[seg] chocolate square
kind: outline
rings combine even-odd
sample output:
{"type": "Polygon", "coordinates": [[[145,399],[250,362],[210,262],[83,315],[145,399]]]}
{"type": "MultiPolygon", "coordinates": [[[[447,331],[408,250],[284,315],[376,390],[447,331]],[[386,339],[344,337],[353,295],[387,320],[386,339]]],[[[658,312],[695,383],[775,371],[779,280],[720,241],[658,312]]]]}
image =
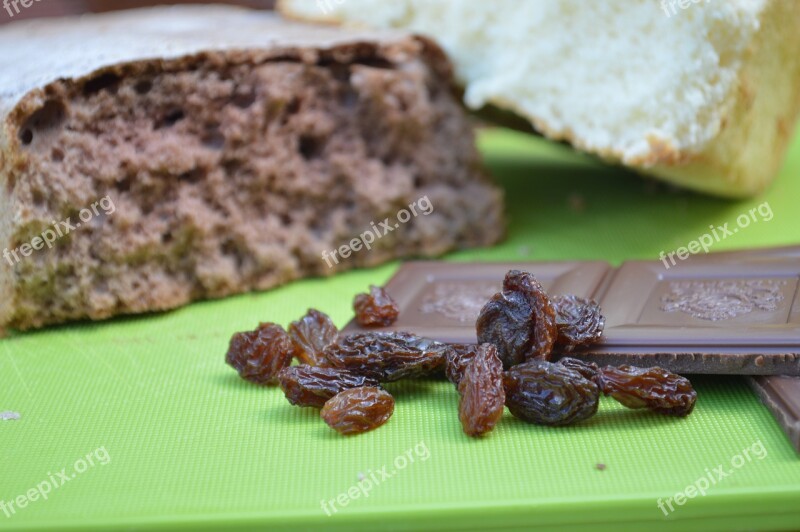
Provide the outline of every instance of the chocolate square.
{"type": "Polygon", "coordinates": [[[599,302],[607,319],[604,337],[600,343],[582,351],[578,356],[604,364],[658,365],[679,373],[741,374],[748,375],[800,374],[800,249],[796,246],[786,248],[733,252],[697,256],[668,269],[659,261],[646,262],[634,261],[625,263],[617,270],[599,302]]]}
{"type": "Polygon", "coordinates": [[[797,345],[800,340],[800,302],[798,295],[798,282],[800,278],[800,261],[739,260],[735,262],[729,261],[688,262],[668,270],[659,262],[627,262],[619,269],[599,303],[607,318],[604,345],[693,346],[766,346],[797,345]]]}

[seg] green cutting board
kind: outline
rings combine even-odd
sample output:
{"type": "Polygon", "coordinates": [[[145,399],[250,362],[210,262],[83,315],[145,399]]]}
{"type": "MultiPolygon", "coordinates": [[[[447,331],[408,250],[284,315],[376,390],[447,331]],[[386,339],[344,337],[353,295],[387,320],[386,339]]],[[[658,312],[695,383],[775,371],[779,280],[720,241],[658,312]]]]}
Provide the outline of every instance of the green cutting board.
{"type": "MultiPolygon", "coordinates": [[[[684,420],[627,410],[606,400],[590,422],[558,429],[526,425],[507,414],[492,435],[480,441],[463,436],[457,417],[457,393],[447,382],[400,382],[388,387],[398,400],[394,417],[382,429],[354,438],[339,437],[322,423],[316,411],[289,406],[278,389],[257,387],[241,380],[222,362],[230,334],[265,320],[287,323],[313,305],[329,313],[341,327],[351,318],[351,297],[371,283],[385,283],[398,263],[324,279],[299,282],[268,292],[203,303],[164,314],[61,327],[0,340],[0,410],[20,413],[19,420],[0,421],[0,502],[0,530],[65,528],[84,529],[225,529],[330,527],[344,530],[413,529],[551,528],[559,524],[577,530],[687,530],[800,528],[800,461],[773,418],[738,377],[696,377],[699,400],[694,413],[684,420]],[[682,499],[675,494],[706,484],[705,495],[682,499]]],[[[480,140],[489,165],[508,195],[509,239],[495,248],[452,253],[450,261],[602,259],[617,263],[627,259],[656,259],[661,251],[671,251],[768,200],[773,215],[715,245],[715,250],[799,243],[800,239],[800,137],[795,144],[778,181],[764,197],[734,203],[679,191],[597,163],[543,140],[500,130],[486,130],[480,140]]]]}

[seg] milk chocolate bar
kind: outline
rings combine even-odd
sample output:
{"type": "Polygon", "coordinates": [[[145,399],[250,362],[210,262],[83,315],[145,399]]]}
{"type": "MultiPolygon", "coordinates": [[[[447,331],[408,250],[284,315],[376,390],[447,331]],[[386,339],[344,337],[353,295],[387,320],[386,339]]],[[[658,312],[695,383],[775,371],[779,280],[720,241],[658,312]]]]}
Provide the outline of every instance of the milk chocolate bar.
{"type": "MultiPolygon", "coordinates": [[[[500,287],[504,274],[511,269],[524,269],[536,275],[550,295],[573,294],[598,300],[607,319],[603,339],[598,344],[572,352],[570,356],[605,364],[627,364],[645,367],[657,365],[678,373],[761,375],[800,375],[800,247],[704,255],[666,269],[661,261],[630,261],[615,269],[603,262],[521,263],[467,263],[415,262],[404,264],[386,286],[387,292],[399,303],[400,317],[392,326],[376,330],[401,330],[452,343],[476,343],[475,321],[482,306],[500,287]]],[[[346,327],[346,332],[365,330],[353,322],[346,327]]]]}

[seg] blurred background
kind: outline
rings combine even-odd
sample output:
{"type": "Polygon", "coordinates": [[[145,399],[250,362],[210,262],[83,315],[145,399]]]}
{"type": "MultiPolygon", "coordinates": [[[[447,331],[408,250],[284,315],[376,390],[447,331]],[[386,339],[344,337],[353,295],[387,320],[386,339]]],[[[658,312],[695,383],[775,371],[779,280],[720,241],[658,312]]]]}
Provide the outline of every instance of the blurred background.
{"type": "Polygon", "coordinates": [[[240,5],[258,9],[273,9],[275,0],[149,0],[35,0],[30,8],[20,9],[20,13],[11,18],[4,12],[0,12],[0,25],[24,19],[59,16],[92,12],[103,12],[164,4],[211,3],[219,3],[240,5]]]}

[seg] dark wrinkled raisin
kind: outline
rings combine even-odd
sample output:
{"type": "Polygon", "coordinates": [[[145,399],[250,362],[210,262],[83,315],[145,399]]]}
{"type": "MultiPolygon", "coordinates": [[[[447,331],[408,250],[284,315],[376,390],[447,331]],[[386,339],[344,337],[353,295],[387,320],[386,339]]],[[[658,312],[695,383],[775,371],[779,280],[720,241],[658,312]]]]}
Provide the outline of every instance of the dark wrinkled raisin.
{"type": "Polygon", "coordinates": [[[677,416],[686,416],[692,412],[697,398],[697,394],[688,379],[658,367],[642,368],[627,366],[614,367],[608,366],[601,369],[599,380],[603,393],[612,397],[625,406],[632,409],[646,408],[661,414],[677,416]]]}
{"type": "Polygon", "coordinates": [[[445,354],[449,347],[445,344],[411,334],[400,332],[395,333],[373,332],[355,334],[340,338],[338,342],[325,349],[324,355],[327,365],[376,379],[382,382],[393,381],[410,377],[421,377],[430,375],[443,367],[445,354]]]}
{"type": "Polygon", "coordinates": [[[528,299],[534,314],[532,351],[528,353],[527,359],[536,358],[542,358],[549,360],[557,336],[556,317],[555,310],[542,286],[533,275],[527,272],[512,270],[504,278],[503,291],[515,291],[522,292],[528,299]]]}
{"type": "Polygon", "coordinates": [[[490,432],[502,417],[505,401],[505,394],[503,386],[503,368],[495,347],[491,344],[478,345],[473,356],[469,358],[458,385],[460,397],[459,410],[459,418],[464,432],[470,436],[480,436],[490,432]]]}
{"type": "Polygon", "coordinates": [[[495,295],[482,309],[476,323],[476,327],[479,343],[491,343],[496,346],[504,367],[508,368],[527,360],[538,358],[549,359],[557,336],[556,319],[555,310],[540,283],[529,273],[516,270],[507,272],[503,284],[503,291],[495,295]]]}
{"type": "Polygon", "coordinates": [[[236,369],[243,379],[260,384],[275,384],[278,372],[284,368],[290,366],[295,352],[294,346],[286,332],[280,325],[269,323],[262,323],[257,330],[237,333],[232,336],[226,356],[226,362],[231,366],[236,369]]]}
{"type": "Polygon", "coordinates": [[[503,381],[506,394],[506,405],[514,416],[528,422],[545,425],[569,425],[589,418],[596,413],[599,401],[599,388],[595,383],[582,377],[580,373],[564,366],[537,359],[514,367],[504,373],[503,381]]]}
{"type": "Polygon", "coordinates": [[[458,390],[458,385],[469,362],[477,353],[479,345],[473,344],[450,344],[450,348],[445,353],[445,374],[448,380],[455,385],[458,390]]]}
{"type": "Polygon", "coordinates": [[[599,374],[600,370],[597,364],[590,362],[586,362],[578,359],[567,357],[565,357],[560,359],[557,363],[578,372],[585,378],[594,382],[599,385],[599,374]]]}
{"type": "Polygon", "coordinates": [[[377,428],[386,423],[393,413],[395,403],[393,398],[388,392],[376,387],[362,387],[344,390],[326,402],[321,412],[321,417],[331,428],[344,435],[360,434],[377,428]]]}
{"type": "Polygon", "coordinates": [[[309,309],[306,315],[299,320],[292,322],[288,328],[288,332],[297,349],[297,356],[301,362],[310,365],[318,365],[322,359],[322,352],[328,346],[337,341],[339,333],[337,327],[327,315],[314,309],[309,309]]]}
{"type": "Polygon", "coordinates": [[[353,304],[357,323],[366,327],[379,327],[392,325],[397,319],[399,315],[399,308],[397,304],[383,288],[371,285],[369,294],[360,294],[355,297],[353,304]]]}
{"type": "Polygon", "coordinates": [[[491,343],[497,347],[499,356],[505,368],[509,368],[525,361],[527,355],[531,350],[533,335],[531,324],[534,320],[533,312],[527,299],[524,295],[518,292],[503,292],[495,295],[481,310],[475,326],[479,343],[491,343]]]}
{"type": "Polygon", "coordinates": [[[562,351],[569,352],[578,346],[589,345],[596,342],[601,338],[605,323],[605,319],[598,304],[591,300],[571,295],[554,297],[551,301],[556,311],[556,322],[558,334],[555,347],[562,351]]]}
{"type": "Polygon", "coordinates": [[[325,402],[339,393],[348,389],[367,386],[377,386],[377,381],[370,378],[331,368],[326,368],[303,365],[283,369],[278,375],[280,386],[290,403],[297,406],[322,408],[325,402]]]}

